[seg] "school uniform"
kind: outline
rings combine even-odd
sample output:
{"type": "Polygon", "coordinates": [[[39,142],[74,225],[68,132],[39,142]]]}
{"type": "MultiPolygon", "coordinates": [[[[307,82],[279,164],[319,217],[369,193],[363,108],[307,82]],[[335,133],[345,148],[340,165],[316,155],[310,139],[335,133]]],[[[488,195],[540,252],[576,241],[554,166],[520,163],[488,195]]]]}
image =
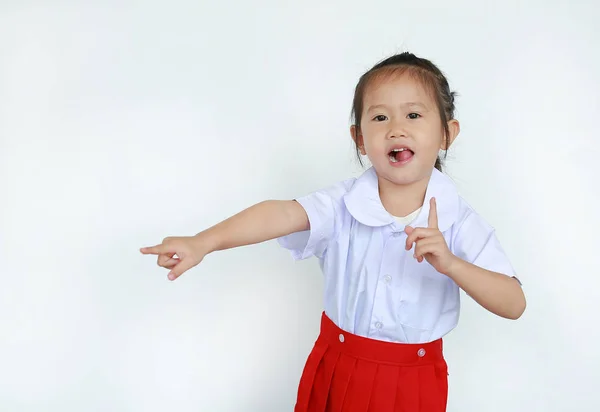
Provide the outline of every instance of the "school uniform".
{"type": "Polygon", "coordinates": [[[443,355],[442,338],[457,325],[460,306],[459,287],[448,277],[438,272],[425,260],[420,263],[413,257],[414,249],[405,251],[405,226],[427,227],[430,198],[436,197],[438,225],[452,253],[465,260],[486,269],[513,277],[515,273],[493,230],[459,195],[453,182],[437,169],[433,169],[422,208],[404,219],[390,215],[380,201],[376,171],[372,167],[357,178],[348,179],[295,200],[306,209],[311,229],[278,238],[280,245],[289,250],[294,259],[318,258],[324,277],[324,307],[319,335],[309,356],[300,381],[295,412],[351,411],[356,412],[445,412],[447,396],[447,365],[443,355]]]}

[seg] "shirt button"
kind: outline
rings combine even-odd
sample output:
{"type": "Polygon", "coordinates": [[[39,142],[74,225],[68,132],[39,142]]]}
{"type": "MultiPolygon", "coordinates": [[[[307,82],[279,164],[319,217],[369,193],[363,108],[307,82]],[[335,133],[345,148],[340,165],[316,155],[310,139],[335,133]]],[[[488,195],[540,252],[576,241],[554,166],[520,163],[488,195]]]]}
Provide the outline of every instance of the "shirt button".
{"type": "Polygon", "coordinates": [[[344,343],[342,342],[344,342],[344,336],[343,334],[339,334],[339,338],[340,342],[344,343]]]}
{"type": "Polygon", "coordinates": [[[390,283],[392,279],[390,275],[386,275],[384,278],[385,283],[389,283],[388,284],[390,283]]]}
{"type": "Polygon", "coordinates": [[[418,350],[417,355],[420,357],[424,357],[426,353],[425,349],[422,348],[418,350]]]}
{"type": "Polygon", "coordinates": [[[383,325],[381,322],[376,322],[375,326],[377,329],[381,329],[383,325]]]}

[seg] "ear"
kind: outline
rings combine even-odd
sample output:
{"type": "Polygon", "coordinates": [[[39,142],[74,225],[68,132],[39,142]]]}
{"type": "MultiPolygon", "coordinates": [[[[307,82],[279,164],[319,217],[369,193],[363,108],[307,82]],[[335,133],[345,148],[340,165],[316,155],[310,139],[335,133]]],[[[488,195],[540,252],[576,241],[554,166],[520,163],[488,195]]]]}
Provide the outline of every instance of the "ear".
{"type": "Polygon", "coordinates": [[[366,152],[364,146],[364,141],[363,136],[357,126],[353,125],[350,128],[351,136],[359,150],[362,155],[366,155],[366,152]]]}
{"type": "Polygon", "coordinates": [[[448,150],[458,135],[460,131],[460,125],[458,121],[459,120],[453,119],[448,122],[448,128],[449,134],[447,138],[442,140],[441,147],[442,150],[448,150]]]}

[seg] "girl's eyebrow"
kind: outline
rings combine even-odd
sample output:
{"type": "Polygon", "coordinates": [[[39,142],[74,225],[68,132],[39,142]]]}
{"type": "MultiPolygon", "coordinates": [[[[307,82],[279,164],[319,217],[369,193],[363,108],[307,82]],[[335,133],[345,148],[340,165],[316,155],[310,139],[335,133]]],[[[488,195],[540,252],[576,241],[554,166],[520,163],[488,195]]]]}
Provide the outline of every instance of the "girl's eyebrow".
{"type": "Polygon", "coordinates": [[[425,104],[421,102],[408,102],[403,105],[403,106],[410,107],[419,107],[425,109],[425,110],[429,110],[428,106],[425,104]]]}
{"type": "MultiPolygon", "coordinates": [[[[420,108],[424,110],[429,110],[428,106],[425,104],[421,102],[407,102],[400,105],[401,107],[412,108],[420,108]]],[[[389,109],[389,106],[384,104],[376,104],[368,107],[367,112],[370,112],[377,109],[389,109]]]]}

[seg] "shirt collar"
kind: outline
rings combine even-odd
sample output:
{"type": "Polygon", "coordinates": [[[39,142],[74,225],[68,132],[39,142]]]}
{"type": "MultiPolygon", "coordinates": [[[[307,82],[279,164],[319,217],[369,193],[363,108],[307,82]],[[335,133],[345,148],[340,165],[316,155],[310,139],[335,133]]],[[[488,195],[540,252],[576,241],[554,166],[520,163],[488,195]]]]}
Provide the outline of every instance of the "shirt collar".
{"type": "MultiPolygon", "coordinates": [[[[370,168],[357,178],[353,186],[344,196],[344,201],[347,209],[356,220],[365,225],[375,227],[391,225],[394,231],[403,231],[405,227],[396,221],[392,215],[383,207],[379,194],[378,178],[374,168],[370,168]]],[[[434,168],[431,175],[427,188],[424,202],[421,210],[410,226],[417,227],[428,227],[429,203],[432,197],[436,197],[439,230],[443,232],[450,228],[457,218],[459,206],[459,197],[456,187],[450,178],[441,172],[434,168]]]]}

